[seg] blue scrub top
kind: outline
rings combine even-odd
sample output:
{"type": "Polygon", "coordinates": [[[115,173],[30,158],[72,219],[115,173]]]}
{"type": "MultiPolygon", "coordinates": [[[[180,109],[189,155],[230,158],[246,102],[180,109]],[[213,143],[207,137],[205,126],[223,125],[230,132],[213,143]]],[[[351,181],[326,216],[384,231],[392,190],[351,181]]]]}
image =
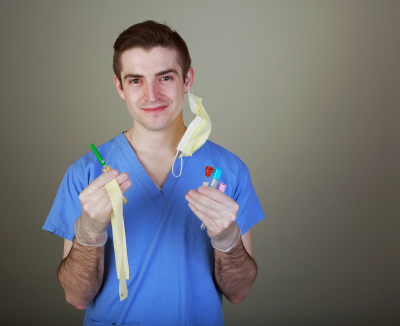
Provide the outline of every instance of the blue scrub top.
{"type": "MultiPolygon", "coordinates": [[[[183,157],[182,175],[176,179],[170,172],[161,190],[157,188],[140,163],[125,136],[121,134],[97,148],[106,162],[121,173],[127,172],[133,185],[124,193],[129,202],[123,206],[130,277],[127,281],[128,297],[120,302],[118,290],[119,282],[117,278],[111,225],[108,230],[108,240],[105,246],[105,261],[104,282],[99,292],[87,309],[83,325],[203,325],[224,325],[222,310],[222,295],[213,282],[214,253],[207,232],[200,229],[201,222],[189,208],[185,196],[190,189],[198,189],[202,184],[206,165],[223,169],[220,181],[228,185],[225,192],[240,205],[237,220],[243,234],[265,217],[252,184],[248,168],[238,157],[209,140],[190,157],[183,157]]],[[[93,152],[89,152],[70,166],[63,179],[52,208],[44,225],[43,229],[72,241],[74,237],[73,223],[81,215],[81,207],[78,196],[84,188],[102,173],[101,166],[93,152]]],[[[174,173],[179,175],[180,159],[176,160],[174,173]]]]}

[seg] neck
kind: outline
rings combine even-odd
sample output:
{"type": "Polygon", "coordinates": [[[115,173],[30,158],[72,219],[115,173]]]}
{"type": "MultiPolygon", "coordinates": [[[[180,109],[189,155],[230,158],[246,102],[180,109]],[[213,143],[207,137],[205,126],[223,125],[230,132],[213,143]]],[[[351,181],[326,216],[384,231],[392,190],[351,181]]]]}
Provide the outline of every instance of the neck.
{"type": "Polygon", "coordinates": [[[186,130],[186,128],[184,124],[182,114],[169,126],[162,130],[153,131],[147,129],[138,123],[134,123],[133,127],[124,134],[138,157],[144,155],[147,156],[168,156],[176,154],[176,149],[180,141],[186,130]]]}

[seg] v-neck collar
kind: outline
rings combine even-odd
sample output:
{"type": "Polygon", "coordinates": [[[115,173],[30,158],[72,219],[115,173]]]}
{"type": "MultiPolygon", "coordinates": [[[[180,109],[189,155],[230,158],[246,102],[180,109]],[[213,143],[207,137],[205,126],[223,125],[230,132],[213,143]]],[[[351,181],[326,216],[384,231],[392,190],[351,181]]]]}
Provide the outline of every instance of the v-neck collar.
{"type": "MultiPolygon", "coordinates": [[[[152,198],[160,210],[163,211],[168,199],[170,196],[177,182],[182,175],[184,171],[186,165],[190,157],[183,157],[182,164],[182,173],[180,177],[174,177],[170,169],[169,173],[160,191],[153,181],[149,176],[146,171],[140,163],[135,153],[131,147],[129,142],[123,132],[115,138],[125,158],[129,164],[130,174],[137,178],[137,179],[143,186],[148,192],[150,197],[152,198]]],[[[180,164],[180,160],[175,161],[175,165],[180,164]]],[[[172,168],[172,161],[171,166],[172,168]]]]}

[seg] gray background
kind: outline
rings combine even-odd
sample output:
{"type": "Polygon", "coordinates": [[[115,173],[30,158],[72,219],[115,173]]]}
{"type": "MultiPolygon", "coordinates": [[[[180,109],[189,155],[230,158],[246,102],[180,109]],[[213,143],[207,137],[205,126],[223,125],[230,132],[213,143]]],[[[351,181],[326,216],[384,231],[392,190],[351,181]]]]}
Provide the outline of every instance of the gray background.
{"type": "MultiPolygon", "coordinates": [[[[101,144],[131,127],[131,119],[113,84],[112,61],[112,45],[119,33],[134,23],[149,19],[165,22],[178,31],[187,42],[195,69],[194,93],[200,97],[213,122],[212,140],[238,155],[249,167],[254,185],[267,218],[252,229],[254,254],[260,272],[250,295],[237,306],[224,301],[226,325],[400,325],[399,301],[399,207],[400,1],[62,1],[4,1],[0,3],[1,192],[2,222],[1,253],[1,325],[80,325],[84,314],[66,303],[56,277],[56,270],[62,258],[63,239],[41,230],[67,166],[89,151],[89,143],[101,144]]],[[[187,103],[184,108],[186,124],[192,120],[187,103]]]]}

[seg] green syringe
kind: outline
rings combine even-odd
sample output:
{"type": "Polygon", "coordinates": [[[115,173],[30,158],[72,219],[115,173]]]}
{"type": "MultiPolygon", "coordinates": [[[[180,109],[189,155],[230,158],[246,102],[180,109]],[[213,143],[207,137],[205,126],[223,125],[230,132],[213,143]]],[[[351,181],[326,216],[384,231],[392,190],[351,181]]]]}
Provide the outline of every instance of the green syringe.
{"type": "MultiPolygon", "coordinates": [[[[102,157],[93,143],[90,146],[95,155],[99,161],[102,165],[103,167],[102,169],[103,173],[104,173],[111,170],[113,168],[109,165],[107,165],[102,157]]],[[[125,205],[128,201],[127,199],[123,194],[123,202],[125,205]]]]}

